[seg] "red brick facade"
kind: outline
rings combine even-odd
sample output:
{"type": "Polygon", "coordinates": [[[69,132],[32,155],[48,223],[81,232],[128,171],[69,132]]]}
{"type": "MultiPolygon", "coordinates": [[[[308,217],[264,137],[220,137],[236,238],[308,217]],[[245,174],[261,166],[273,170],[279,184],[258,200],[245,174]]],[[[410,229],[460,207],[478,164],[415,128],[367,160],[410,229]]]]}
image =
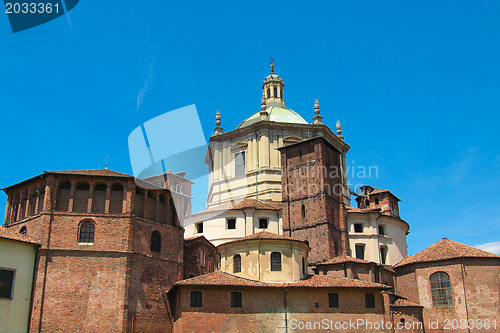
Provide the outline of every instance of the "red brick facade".
{"type": "Polygon", "coordinates": [[[310,265],[333,258],[338,255],[349,253],[347,236],[345,208],[341,200],[343,185],[341,179],[341,153],[323,138],[315,138],[280,148],[281,154],[283,198],[282,205],[283,227],[283,233],[288,236],[308,242],[311,247],[309,258],[310,265]]]}
{"type": "Polygon", "coordinates": [[[500,328],[499,322],[500,316],[500,257],[496,258],[460,258],[431,262],[423,262],[411,264],[396,268],[398,293],[412,301],[424,306],[424,320],[426,332],[444,332],[448,331],[459,332],[498,332],[500,328]],[[430,278],[435,272],[444,272],[449,275],[451,287],[452,306],[434,306],[432,296],[430,278]],[[469,321],[470,329],[465,326],[460,329],[460,324],[469,321]],[[484,324],[487,320],[490,324],[489,330],[484,324]],[[454,323],[458,323],[459,327],[454,327],[454,323]],[[493,322],[496,318],[496,329],[493,322]],[[479,328],[481,322],[483,326],[479,328]]]}
{"type": "Polygon", "coordinates": [[[6,226],[17,231],[26,226],[28,236],[42,241],[38,261],[30,332],[74,332],[78,331],[121,332],[135,331],[164,332],[171,331],[171,322],[166,293],[173,284],[183,277],[184,238],[183,229],[178,225],[169,190],[145,190],[137,187],[133,177],[106,170],[94,170],[90,172],[49,172],[7,189],[8,199],[6,226]],[[86,221],[91,222],[95,228],[93,241],[79,239],[82,225],[86,221]],[[160,233],[159,248],[152,249],[152,232],[160,233]]]}

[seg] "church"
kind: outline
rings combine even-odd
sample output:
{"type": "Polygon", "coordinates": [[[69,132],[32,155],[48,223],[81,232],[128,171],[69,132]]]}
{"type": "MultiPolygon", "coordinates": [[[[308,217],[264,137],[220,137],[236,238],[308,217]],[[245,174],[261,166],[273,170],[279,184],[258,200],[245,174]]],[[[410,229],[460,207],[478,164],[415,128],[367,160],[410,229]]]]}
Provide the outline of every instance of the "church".
{"type": "MultiPolygon", "coordinates": [[[[340,121],[333,132],[323,119],[318,100],[311,108],[311,122],[285,105],[285,83],[271,64],[271,73],[264,78],[260,108],[232,131],[223,131],[220,111],[216,115],[216,126],[209,142],[205,160],[209,170],[207,206],[205,210],[191,214],[189,175],[179,170],[140,180],[126,174],[106,169],[92,170],[48,171],[3,189],[8,196],[4,227],[0,233],[0,244],[34,244],[33,269],[31,299],[18,300],[14,273],[27,267],[9,267],[0,262],[0,309],[19,301],[26,311],[25,326],[11,332],[303,332],[497,332],[500,325],[500,256],[445,239],[412,256],[408,256],[406,240],[410,227],[399,215],[399,198],[388,190],[365,185],[356,192],[349,188],[347,176],[347,154],[350,148],[343,135],[340,121]],[[355,197],[356,207],[351,206],[351,196],[355,197]]],[[[5,246],[11,256],[19,255],[15,246],[5,246]]]]}

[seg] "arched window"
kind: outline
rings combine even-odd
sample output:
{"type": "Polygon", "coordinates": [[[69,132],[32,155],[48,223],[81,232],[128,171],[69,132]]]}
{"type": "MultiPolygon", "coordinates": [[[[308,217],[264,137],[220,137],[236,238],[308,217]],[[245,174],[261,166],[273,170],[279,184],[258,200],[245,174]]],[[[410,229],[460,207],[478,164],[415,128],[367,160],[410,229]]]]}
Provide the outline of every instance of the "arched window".
{"type": "Polygon", "coordinates": [[[122,214],[123,196],[124,189],[123,185],[119,184],[114,184],[111,189],[110,203],[109,212],[112,214],[122,214]]]}
{"type": "Polygon", "coordinates": [[[93,194],[91,212],[96,213],[104,213],[105,211],[106,197],[107,189],[107,185],[102,183],[95,185],[93,194]]]}
{"type": "Polygon", "coordinates": [[[448,306],[452,305],[452,296],[451,291],[450,278],[448,274],[444,272],[437,272],[432,274],[430,278],[433,303],[434,306],[448,306]]]}
{"type": "Polygon", "coordinates": [[[267,90],[267,98],[269,99],[271,96],[271,92],[269,87],[267,90]]]}
{"type": "Polygon", "coordinates": [[[278,98],[278,92],[277,87],[274,87],[274,98],[278,98]]]}
{"type": "Polygon", "coordinates": [[[92,243],[94,242],[95,228],[95,224],[91,221],[83,221],[80,226],[78,242],[81,243],[92,243]]]}
{"type": "Polygon", "coordinates": [[[74,196],[73,211],[78,212],[87,212],[88,206],[89,193],[90,185],[87,183],[81,183],[77,185],[76,190],[74,196]]]}
{"type": "Polygon", "coordinates": [[[280,271],[282,270],[281,266],[281,253],[277,252],[272,252],[271,255],[271,271],[280,271]]]}
{"type": "Polygon", "coordinates": [[[27,235],[27,230],[26,226],[22,226],[19,232],[19,233],[23,235],[27,235]]]}
{"type": "Polygon", "coordinates": [[[151,235],[151,251],[160,252],[161,250],[161,236],[159,232],[157,231],[153,231],[151,235]]]}
{"type": "Polygon", "coordinates": [[[233,273],[240,273],[241,271],[241,255],[237,254],[233,256],[233,273]]]}
{"type": "Polygon", "coordinates": [[[69,209],[69,203],[70,195],[71,183],[68,181],[64,181],[60,183],[59,182],[56,201],[56,210],[59,211],[68,211],[69,209]]]}

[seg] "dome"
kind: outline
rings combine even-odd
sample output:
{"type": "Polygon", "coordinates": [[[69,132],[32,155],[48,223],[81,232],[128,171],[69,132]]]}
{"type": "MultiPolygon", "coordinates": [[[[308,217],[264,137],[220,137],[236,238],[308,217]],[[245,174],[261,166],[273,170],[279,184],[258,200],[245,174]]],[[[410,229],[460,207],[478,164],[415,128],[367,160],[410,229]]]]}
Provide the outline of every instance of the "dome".
{"type": "MultiPolygon", "coordinates": [[[[298,113],[281,105],[274,105],[271,104],[267,106],[266,110],[269,114],[269,121],[284,123],[301,124],[308,124],[298,113]]],[[[260,111],[255,113],[243,121],[237,128],[241,128],[252,125],[260,120],[260,111]]],[[[279,102],[275,104],[280,104],[279,102]]]]}

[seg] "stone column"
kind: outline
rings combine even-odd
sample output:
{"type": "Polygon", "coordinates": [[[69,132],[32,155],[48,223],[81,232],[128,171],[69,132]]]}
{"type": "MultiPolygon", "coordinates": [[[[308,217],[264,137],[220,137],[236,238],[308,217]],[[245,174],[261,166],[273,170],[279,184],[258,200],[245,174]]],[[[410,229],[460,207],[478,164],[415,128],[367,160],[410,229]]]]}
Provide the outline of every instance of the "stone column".
{"type": "Polygon", "coordinates": [[[248,208],[244,210],[245,214],[245,237],[254,233],[254,218],[253,213],[254,215],[255,209],[253,208],[248,208]]]}
{"type": "Polygon", "coordinates": [[[106,188],[105,208],[105,213],[108,214],[109,212],[110,205],[111,189],[111,185],[108,184],[106,188]]]}
{"type": "Polygon", "coordinates": [[[147,214],[148,200],[148,190],[144,190],[143,208],[143,218],[147,218],[147,214]]]}
{"type": "Polygon", "coordinates": [[[29,189],[27,193],[27,197],[25,211],[25,217],[27,217],[31,216],[30,213],[31,204],[30,203],[31,200],[30,200],[32,193],[31,189],[29,189]]]}
{"type": "Polygon", "coordinates": [[[57,191],[53,191],[54,185],[54,176],[50,175],[47,179],[45,186],[44,208],[44,210],[52,210],[56,207],[53,207],[53,201],[52,196],[53,198],[53,192],[57,191]]]}
{"type": "Polygon", "coordinates": [[[76,188],[76,186],[74,182],[71,182],[70,191],[70,196],[69,200],[68,209],[69,212],[73,212],[74,210],[74,199],[76,188]]]}
{"type": "Polygon", "coordinates": [[[5,215],[5,223],[7,226],[10,221],[11,223],[11,214],[12,202],[12,198],[13,197],[9,196],[6,204],[5,215]]]}
{"type": "Polygon", "coordinates": [[[40,206],[40,194],[41,192],[39,188],[37,188],[36,191],[36,195],[35,210],[35,214],[37,214],[39,210],[40,206]]]}
{"type": "Polygon", "coordinates": [[[87,211],[85,212],[89,213],[92,212],[92,208],[94,192],[94,183],[90,183],[89,186],[87,202],[87,211]]]}

